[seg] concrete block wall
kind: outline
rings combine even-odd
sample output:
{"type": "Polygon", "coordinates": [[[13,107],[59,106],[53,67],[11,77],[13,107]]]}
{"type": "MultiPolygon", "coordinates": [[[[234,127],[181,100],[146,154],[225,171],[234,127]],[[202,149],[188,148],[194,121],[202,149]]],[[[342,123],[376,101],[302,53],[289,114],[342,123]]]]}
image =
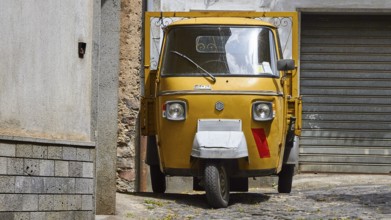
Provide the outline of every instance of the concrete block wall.
{"type": "Polygon", "coordinates": [[[0,142],[0,219],[24,219],[28,220],[61,219],[94,219],[94,200],[93,196],[94,190],[94,159],[95,149],[83,146],[57,145],[51,145],[28,143],[0,142]]]}

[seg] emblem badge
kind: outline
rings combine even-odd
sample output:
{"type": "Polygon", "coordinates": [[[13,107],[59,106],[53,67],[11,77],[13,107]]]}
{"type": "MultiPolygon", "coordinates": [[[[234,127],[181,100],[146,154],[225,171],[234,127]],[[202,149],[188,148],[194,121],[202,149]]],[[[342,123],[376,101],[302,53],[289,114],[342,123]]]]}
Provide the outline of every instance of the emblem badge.
{"type": "Polygon", "coordinates": [[[221,111],[224,109],[224,103],[223,103],[219,101],[217,103],[216,101],[215,108],[216,110],[221,111]]]}

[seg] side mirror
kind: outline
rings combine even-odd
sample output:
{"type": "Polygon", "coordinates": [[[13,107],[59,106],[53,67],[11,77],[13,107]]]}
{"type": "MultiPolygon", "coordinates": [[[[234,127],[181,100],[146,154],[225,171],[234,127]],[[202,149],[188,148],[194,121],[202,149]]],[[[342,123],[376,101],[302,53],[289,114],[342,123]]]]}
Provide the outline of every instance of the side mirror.
{"type": "Polygon", "coordinates": [[[281,59],[283,60],[278,60],[277,65],[277,69],[280,71],[285,71],[294,70],[295,68],[295,64],[294,60],[290,59],[281,59]]]}

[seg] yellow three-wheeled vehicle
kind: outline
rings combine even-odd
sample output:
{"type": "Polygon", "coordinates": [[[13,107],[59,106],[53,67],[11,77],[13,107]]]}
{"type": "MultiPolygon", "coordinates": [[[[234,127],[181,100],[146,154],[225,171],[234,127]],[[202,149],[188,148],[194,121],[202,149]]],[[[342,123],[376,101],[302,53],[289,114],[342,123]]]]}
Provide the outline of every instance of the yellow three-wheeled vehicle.
{"type": "Polygon", "coordinates": [[[228,207],[230,191],[248,191],[248,178],[270,175],[279,175],[278,191],[282,193],[290,193],[294,168],[298,158],[297,149],[299,99],[292,94],[292,80],[297,80],[295,64],[293,59],[283,59],[277,29],[269,23],[253,19],[234,17],[197,17],[175,22],[165,27],[160,58],[157,71],[149,71],[146,64],[145,96],[142,101],[142,127],[144,135],[148,135],[147,154],[146,162],[150,167],[153,192],[163,193],[166,189],[165,176],[193,176],[195,190],[205,190],[208,203],[215,208],[228,207]]]}

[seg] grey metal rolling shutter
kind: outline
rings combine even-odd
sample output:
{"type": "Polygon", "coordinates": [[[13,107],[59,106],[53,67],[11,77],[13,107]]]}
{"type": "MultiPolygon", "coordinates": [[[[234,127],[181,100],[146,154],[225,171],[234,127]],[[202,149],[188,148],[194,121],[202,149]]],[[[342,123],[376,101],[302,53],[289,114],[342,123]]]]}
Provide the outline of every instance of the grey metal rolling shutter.
{"type": "Polygon", "coordinates": [[[391,173],[391,16],[330,15],[310,15],[302,14],[301,26],[301,93],[303,97],[303,130],[300,145],[300,170],[306,172],[338,172],[361,173],[391,173]]]}

